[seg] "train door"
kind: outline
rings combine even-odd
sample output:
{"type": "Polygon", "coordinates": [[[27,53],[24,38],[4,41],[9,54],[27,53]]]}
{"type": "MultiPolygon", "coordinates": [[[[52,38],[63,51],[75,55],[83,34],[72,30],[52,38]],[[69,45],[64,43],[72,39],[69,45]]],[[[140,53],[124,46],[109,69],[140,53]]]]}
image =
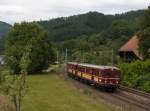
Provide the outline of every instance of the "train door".
{"type": "Polygon", "coordinates": [[[79,74],[78,73],[78,65],[76,65],[75,68],[75,75],[79,74]]]}
{"type": "Polygon", "coordinates": [[[91,80],[94,81],[94,74],[95,70],[94,69],[90,69],[92,70],[92,73],[91,80]]]}
{"type": "Polygon", "coordinates": [[[83,73],[83,68],[84,67],[80,66],[80,74],[77,76],[81,77],[83,73]]]}
{"type": "Polygon", "coordinates": [[[100,68],[99,70],[98,73],[99,71],[98,78],[98,82],[101,83],[102,81],[102,70],[100,68]]]}

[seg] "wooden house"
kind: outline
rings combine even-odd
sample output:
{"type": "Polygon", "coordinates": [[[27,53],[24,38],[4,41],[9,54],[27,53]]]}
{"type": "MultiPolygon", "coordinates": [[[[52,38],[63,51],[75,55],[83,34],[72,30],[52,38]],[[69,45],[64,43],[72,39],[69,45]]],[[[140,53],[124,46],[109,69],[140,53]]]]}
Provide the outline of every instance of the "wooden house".
{"type": "Polygon", "coordinates": [[[136,60],[143,60],[143,57],[141,53],[140,55],[139,48],[139,40],[137,36],[136,35],[134,36],[125,43],[119,50],[119,55],[122,60],[126,62],[130,62],[136,60]]]}

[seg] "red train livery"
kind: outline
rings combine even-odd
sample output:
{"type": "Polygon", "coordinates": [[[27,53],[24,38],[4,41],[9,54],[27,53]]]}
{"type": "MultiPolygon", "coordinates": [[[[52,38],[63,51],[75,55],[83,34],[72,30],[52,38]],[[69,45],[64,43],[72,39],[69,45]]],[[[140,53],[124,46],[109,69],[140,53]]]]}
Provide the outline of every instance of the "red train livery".
{"type": "Polygon", "coordinates": [[[88,64],[84,64],[72,62],[68,62],[67,65],[67,71],[68,75],[76,78],[85,80],[90,83],[100,86],[113,90],[114,90],[119,86],[120,80],[121,71],[116,67],[108,66],[103,66],[88,64]]]}

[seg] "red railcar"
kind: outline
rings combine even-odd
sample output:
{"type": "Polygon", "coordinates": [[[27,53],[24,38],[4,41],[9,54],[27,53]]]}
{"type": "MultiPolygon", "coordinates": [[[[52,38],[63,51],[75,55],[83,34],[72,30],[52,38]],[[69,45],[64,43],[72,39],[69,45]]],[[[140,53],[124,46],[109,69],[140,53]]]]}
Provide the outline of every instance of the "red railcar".
{"type": "Polygon", "coordinates": [[[88,64],[83,64],[71,62],[68,62],[67,65],[67,71],[68,75],[69,75],[76,78],[85,80],[90,83],[104,87],[108,89],[114,90],[115,89],[119,86],[120,81],[120,77],[121,73],[119,69],[117,67],[107,66],[103,66],[88,64]]]}

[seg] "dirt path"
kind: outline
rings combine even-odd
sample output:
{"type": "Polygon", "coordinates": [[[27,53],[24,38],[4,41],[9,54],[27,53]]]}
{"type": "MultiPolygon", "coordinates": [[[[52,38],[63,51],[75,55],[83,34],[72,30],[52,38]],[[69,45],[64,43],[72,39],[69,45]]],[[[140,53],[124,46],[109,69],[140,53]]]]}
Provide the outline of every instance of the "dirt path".
{"type": "Polygon", "coordinates": [[[70,83],[74,85],[77,89],[84,92],[85,93],[89,93],[89,95],[93,98],[98,101],[102,101],[112,105],[119,109],[121,109],[121,111],[149,111],[144,109],[143,109],[133,104],[132,105],[132,101],[131,103],[130,101],[128,102],[124,100],[128,98],[124,97],[123,98],[122,92],[119,91],[119,90],[113,93],[110,93],[103,90],[99,88],[94,88],[96,87],[92,86],[82,83],[67,76],[66,72],[65,71],[65,66],[63,65],[60,69],[60,76],[61,76],[66,80],[70,81],[70,83]]]}

